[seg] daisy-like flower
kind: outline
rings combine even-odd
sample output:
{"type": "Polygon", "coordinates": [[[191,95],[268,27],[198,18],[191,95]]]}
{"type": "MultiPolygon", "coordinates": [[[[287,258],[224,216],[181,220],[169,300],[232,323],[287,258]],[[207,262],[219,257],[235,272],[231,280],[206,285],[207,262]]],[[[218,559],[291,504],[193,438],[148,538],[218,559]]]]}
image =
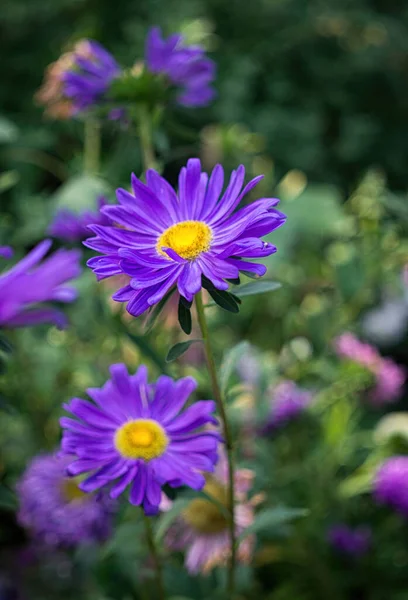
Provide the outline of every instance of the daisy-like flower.
{"type": "Polygon", "coordinates": [[[408,456],[403,455],[401,456],[394,456],[388,459],[381,465],[376,474],[374,481],[374,496],[378,502],[392,507],[403,516],[408,517],[408,456]]]}
{"type": "MultiPolygon", "coordinates": [[[[217,565],[227,565],[230,554],[230,536],[228,522],[225,515],[216,504],[204,498],[196,498],[190,503],[169,529],[165,539],[166,544],[171,550],[186,551],[185,565],[190,574],[207,573],[217,565]]],[[[237,538],[254,520],[254,506],[261,501],[261,496],[255,496],[248,501],[248,494],[253,484],[254,472],[248,469],[238,469],[235,473],[235,521],[237,538]]],[[[222,451],[214,474],[206,474],[206,484],[203,490],[212,497],[228,511],[228,467],[225,455],[222,451]]],[[[237,559],[242,563],[248,563],[253,555],[255,540],[254,535],[248,535],[239,543],[237,551],[237,559]]],[[[171,509],[171,502],[163,495],[161,509],[165,511],[171,509]]]]}
{"type": "Polygon", "coordinates": [[[188,377],[176,381],[166,376],[159,377],[156,383],[148,384],[146,367],[141,366],[135,375],[129,375],[124,364],[110,366],[111,378],[102,388],[88,388],[87,392],[95,404],[75,397],[63,407],[77,419],[65,417],[61,418],[61,425],[64,429],[62,444],[63,453],[76,456],[77,460],[68,466],[68,473],[74,476],[85,473],[88,477],[78,486],[85,492],[92,492],[106,486],[110,486],[110,496],[115,499],[131,484],[129,500],[133,505],[142,505],[146,514],[157,514],[161,498],[161,486],[165,484],[175,487],[186,485],[197,490],[202,489],[206,482],[200,471],[213,471],[217,458],[217,444],[220,436],[216,431],[199,431],[204,425],[217,422],[212,414],[215,410],[215,403],[211,401],[199,401],[182,411],[185,404],[197,385],[194,379],[188,377]]]}
{"type": "Polygon", "coordinates": [[[344,333],[335,340],[335,350],[339,356],[346,358],[359,364],[373,374],[375,379],[375,384],[370,393],[370,398],[373,404],[379,405],[393,402],[397,400],[401,394],[402,388],[406,379],[406,373],[404,368],[398,365],[388,358],[383,358],[374,346],[364,343],[359,340],[351,333],[344,333]]]}
{"type": "Polygon", "coordinates": [[[121,70],[113,56],[98,43],[92,40],[83,40],[79,48],[70,54],[71,64],[69,68],[64,70],[62,76],[63,88],[62,86],[63,95],[72,102],[73,110],[74,114],[84,111],[93,106],[101,102],[111,86],[112,81],[120,75],[121,70]]]}
{"type": "Polygon", "coordinates": [[[328,532],[328,540],[334,549],[345,555],[356,558],[360,557],[367,553],[371,545],[372,539],[372,533],[370,527],[362,526],[356,528],[352,528],[344,523],[331,526],[328,532]]]}
{"type": "Polygon", "coordinates": [[[107,200],[103,197],[99,197],[97,201],[97,208],[98,212],[94,212],[90,210],[83,211],[82,213],[76,213],[68,209],[60,209],[55,215],[53,220],[48,229],[48,234],[56,238],[69,242],[79,242],[85,240],[89,235],[88,224],[110,225],[110,220],[100,211],[103,206],[107,205],[107,200]]]}
{"type": "Polygon", "coordinates": [[[59,250],[40,263],[53,243],[49,240],[44,240],[9,270],[0,275],[0,326],[9,327],[27,326],[42,323],[51,323],[63,328],[67,323],[66,317],[61,311],[49,306],[41,306],[45,302],[58,302],[69,303],[75,300],[77,296],[76,290],[72,287],[63,285],[68,281],[79,276],[81,272],[79,260],[80,252],[76,250],[59,250]]]}
{"type": "Polygon", "coordinates": [[[300,388],[292,381],[287,380],[280,383],[274,390],[271,405],[271,411],[267,423],[264,428],[265,432],[275,431],[288,423],[296,419],[305,411],[312,401],[312,396],[311,392],[300,388]]]}
{"type": "Polygon", "coordinates": [[[147,36],[145,53],[147,69],[154,74],[163,74],[171,84],[180,89],[177,99],[180,104],[189,107],[208,105],[216,95],[212,85],[215,75],[215,63],[205,55],[204,49],[199,46],[185,46],[183,40],[183,36],[179,34],[170,35],[167,40],[163,38],[159,27],[153,27],[147,36]]]}
{"type": "Polygon", "coordinates": [[[67,477],[66,470],[67,464],[71,461],[66,457],[62,458],[55,455],[42,455],[34,458],[28,467],[17,485],[17,491],[20,505],[18,520],[21,525],[28,529],[36,540],[50,546],[72,547],[84,542],[99,542],[104,540],[110,535],[114,505],[109,498],[99,495],[84,494],[78,487],[78,483],[75,479],[67,477]]]}
{"type": "Polygon", "coordinates": [[[119,206],[106,206],[101,211],[121,227],[93,225],[89,227],[97,236],[86,240],[85,245],[106,255],[89,259],[88,264],[100,279],[124,273],[131,277],[130,284],[122,288],[113,296],[114,301],[127,302],[127,312],[137,317],[155,304],[175,285],[186,300],[191,302],[195,294],[201,290],[204,276],[218,290],[227,290],[229,286],[226,280],[238,278],[240,272],[262,277],[266,271],[265,265],[243,259],[257,259],[275,253],[276,247],[259,239],[284,224],[285,216],[274,208],[278,203],[278,199],[264,198],[234,212],[243,197],[252,190],[262,177],[256,177],[243,188],[245,170],[242,165],[232,173],[228,186],[223,194],[224,173],[220,164],[215,167],[210,177],[202,171],[199,159],[191,159],[180,172],[178,194],[155,170],[147,170],[147,186],[132,174],[133,194],[123,189],[116,190],[119,206]]]}

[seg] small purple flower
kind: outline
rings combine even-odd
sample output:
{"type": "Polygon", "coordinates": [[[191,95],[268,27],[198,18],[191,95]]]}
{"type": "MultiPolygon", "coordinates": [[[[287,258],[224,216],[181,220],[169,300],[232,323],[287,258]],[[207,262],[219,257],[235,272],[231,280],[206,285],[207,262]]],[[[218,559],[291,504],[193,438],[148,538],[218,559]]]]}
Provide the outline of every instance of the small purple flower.
{"type": "Polygon", "coordinates": [[[408,518],[408,456],[403,455],[391,457],[382,464],[376,474],[374,482],[374,496],[378,502],[392,507],[404,516],[408,518]]]}
{"type": "Polygon", "coordinates": [[[206,425],[218,423],[213,414],[216,404],[212,401],[199,401],[182,410],[190,395],[197,387],[195,380],[189,377],[175,381],[169,377],[161,375],[155,383],[148,384],[146,367],[141,366],[135,375],[129,375],[124,364],[110,366],[111,378],[102,388],[88,388],[87,392],[95,404],[75,397],[63,407],[77,419],[65,417],[61,418],[61,425],[64,429],[62,444],[63,454],[76,455],[77,460],[69,465],[68,472],[74,476],[85,473],[88,477],[78,486],[85,492],[92,492],[106,486],[110,486],[110,496],[115,499],[130,485],[130,502],[135,505],[142,505],[146,514],[157,514],[161,499],[161,486],[168,484],[173,487],[188,486],[199,491],[205,484],[205,479],[199,471],[213,471],[218,458],[217,449],[219,433],[200,429],[206,425]]]}
{"type": "Polygon", "coordinates": [[[212,87],[212,83],[215,77],[215,63],[205,55],[204,49],[199,46],[185,46],[183,42],[183,36],[179,34],[170,35],[165,41],[159,27],[154,27],[148,33],[145,50],[147,67],[150,72],[165,75],[174,86],[181,89],[177,99],[180,104],[189,107],[209,105],[216,93],[212,87]]]}
{"type": "Polygon", "coordinates": [[[9,246],[0,246],[0,257],[7,259],[11,258],[13,255],[13,249],[9,246]]]}
{"type": "Polygon", "coordinates": [[[62,284],[79,276],[81,271],[79,262],[80,252],[76,250],[59,250],[47,258],[40,264],[52,244],[51,240],[44,240],[12,268],[0,275],[0,326],[12,328],[22,326],[28,326],[43,323],[52,323],[62,328],[67,324],[66,316],[60,311],[50,306],[38,306],[45,302],[57,302],[70,303],[76,299],[77,293],[74,288],[62,284]]]}
{"type": "Polygon", "coordinates": [[[372,538],[372,533],[369,527],[362,526],[356,528],[352,528],[344,524],[338,524],[331,527],[328,532],[328,540],[334,549],[343,554],[356,558],[366,554],[370,547],[372,538]]]}
{"type": "Polygon", "coordinates": [[[86,239],[91,234],[87,226],[91,224],[106,225],[110,225],[111,221],[100,211],[104,206],[108,204],[104,197],[99,197],[97,201],[97,206],[98,212],[87,210],[81,213],[76,213],[68,209],[60,209],[56,214],[48,229],[48,234],[56,238],[69,242],[80,242],[86,239]]]}
{"type": "Polygon", "coordinates": [[[404,368],[398,365],[388,358],[383,358],[374,346],[364,343],[359,340],[351,333],[344,333],[335,340],[335,350],[339,356],[354,361],[369,370],[374,376],[376,381],[375,385],[370,394],[370,398],[373,404],[380,405],[396,401],[400,395],[406,379],[406,372],[404,368]]]}
{"type": "Polygon", "coordinates": [[[274,208],[279,202],[273,198],[262,198],[234,212],[243,197],[252,190],[262,177],[256,177],[242,189],[245,173],[243,165],[233,172],[223,196],[224,172],[220,164],[215,167],[210,177],[202,171],[199,159],[190,159],[180,173],[178,193],[154,170],[148,170],[146,176],[147,186],[132,174],[133,194],[123,189],[116,190],[119,206],[106,206],[101,211],[121,227],[93,225],[89,227],[97,236],[86,240],[85,245],[105,255],[90,259],[87,264],[92,268],[99,279],[125,274],[131,278],[129,285],[122,288],[113,296],[114,301],[127,302],[127,311],[134,316],[139,316],[159,301],[176,284],[181,295],[190,302],[201,289],[203,275],[219,290],[227,290],[229,286],[227,279],[237,279],[241,270],[260,277],[267,271],[265,266],[251,260],[268,256],[277,251],[275,246],[260,239],[285,223],[285,216],[274,208]]]}
{"type": "Polygon", "coordinates": [[[86,110],[100,103],[108,91],[113,80],[120,75],[121,69],[111,54],[104,49],[100,44],[92,40],[83,40],[80,47],[77,47],[71,56],[72,64],[69,69],[65,71],[62,77],[63,85],[63,94],[72,101],[75,114],[86,110]]]}
{"type": "Polygon", "coordinates": [[[274,390],[271,405],[271,411],[267,423],[264,428],[264,432],[269,432],[283,427],[289,422],[298,418],[307,408],[312,400],[312,393],[306,390],[301,389],[292,381],[287,380],[280,383],[274,390]]]}
{"type": "Polygon", "coordinates": [[[67,477],[66,467],[70,460],[66,457],[62,458],[55,455],[42,455],[34,458],[23,475],[17,486],[17,491],[20,503],[18,518],[19,523],[30,531],[35,539],[50,546],[72,547],[81,543],[98,542],[105,540],[110,534],[111,530],[113,506],[112,500],[106,497],[85,494],[79,490],[77,483],[74,479],[67,477]]]}

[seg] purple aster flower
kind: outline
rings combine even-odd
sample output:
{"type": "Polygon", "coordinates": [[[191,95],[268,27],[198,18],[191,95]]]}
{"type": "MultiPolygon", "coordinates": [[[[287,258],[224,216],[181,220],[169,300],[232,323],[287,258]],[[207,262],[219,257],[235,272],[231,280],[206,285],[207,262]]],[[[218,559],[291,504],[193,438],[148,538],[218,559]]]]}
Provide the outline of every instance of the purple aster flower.
{"type": "Polygon", "coordinates": [[[341,553],[356,558],[366,554],[370,547],[372,538],[371,528],[363,526],[355,528],[352,528],[344,524],[338,524],[331,527],[328,532],[328,540],[334,549],[335,549],[341,553]]]}
{"type": "Polygon", "coordinates": [[[107,497],[85,494],[81,492],[75,479],[67,477],[66,468],[72,458],[49,455],[42,455],[34,458],[23,475],[17,486],[20,508],[17,521],[31,532],[35,539],[50,546],[61,546],[68,547],[77,545],[83,542],[96,542],[105,540],[109,536],[111,529],[113,506],[113,502],[107,497]]]}
{"type": "MultiPolygon", "coordinates": [[[[227,564],[230,554],[230,537],[227,519],[215,503],[205,498],[198,498],[191,501],[168,531],[165,540],[167,546],[172,550],[186,550],[185,566],[191,574],[201,573],[206,574],[216,566],[227,564]]],[[[239,469],[235,471],[234,486],[236,503],[235,508],[235,521],[237,538],[253,523],[255,517],[254,506],[261,501],[263,495],[258,495],[249,500],[248,493],[253,484],[254,472],[248,469],[239,469]]],[[[213,498],[227,510],[228,502],[228,466],[224,452],[220,452],[220,459],[217,465],[214,475],[206,474],[206,484],[204,488],[205,493],[213,498]]],[[[237,546],[237,558],[240,563],[248,564],[253,556],[255,545],[255,535],[247,535],[237,546]]],[[[169,510],[173,504],[163,495],[161,510],[169,510]]]]}
{"type": "Polygon", "coordinates": [[[385,461],[380,467],[376,474],[374,482],[374,495],[379,503],[388,505],[392,507],[398,512],[407,517],[408,517],[408,456],[394,456],[385,461]]]}
{"type": "Polygon", "coordinates": [[[68,209],[60,209],[56,214],[48,229],[48,233],[52,236],[68,242],[77,242],[85,240],[89,235],[88,225],[93,224],[106,225],[110,225],[111,221],[100,211],[103,206],[107,205],[107,200],[103,197],[99,197],[97,201],[98,212],[87,210],[81,213],[76,213],[68,209]]]}
{"type": "Polygon", "coordinates": [[[85,492],[92,492],[105,486],[110,486],[110,496],[115,499],[131,484],[129,500],[133,505],[143,505],[146,514],[157,514],[161,498],[161,486],[167,483],[173,487],[188,486],[197,490],[204,488],[205,480],[200,471],[213,471],[217,458],[217,445],[220,436],[216,431],[197,430],[207,424],[217,422],[213,415],[216,404],[212,401],[200,401],[181,411],[197,384],[190,376],[176,381],[166,376],[159,377],[156,383],[148,384],[146,367],[141,366],[135,375],[129,375],[124,364],[110,366],[111,378],[102,388],[87,389],[88,394],[96,404],[75,397],[72,401],[63,407],[80,421],[65,417],[61,419],[61,426],[65,429],[62,441],[62,452],[78,457],[67,469],[72,476],[87,473],[87,478],[78,486],[85,492]]]}
{"type": "Polygon", "coordinates": [[[13,249],[9,246],[0,246],[0,257],[7,259],[11,258],[13,255],[13,249]]]}
{"type": "Polygon", "coordinates": [[[39,244],[12,268],[0,275],[0,326],[9,327],[28,326],[43,323],[51,323],[63,328],[67,323],[66,317],[61,311],[49,306],[40,306],[45,302],[58,302],[69,303],[76,299],[77,293],[73,287],[62,285],[66,282],[79,276],[81,271],[79,262],[80,252],[76,250],[59,250],[47,258],[40,264],[52,244],[51,240],[45,240],[39,244]]]}
{"type": "Polygon", "coordinates": [[[281,428],[289,422],[298,418],[307,408],[312,400],[312,393],[306,390],[300,388],[292,381],[287,380],[280,383],[274,390],[271,405],[271,411],[267,423],[264,428],[264,432],[269,432],[281,428]]]}
{"type": "Polygon", "coordinates": [[[137,317],[155,304],[175,285],[186,300],[191,301],[202,286],[202,277],[207,278],[218,290],[227,290],[229,286],[225,280],[238,278],[240,272],[248,272],[256,276],[265,275],[265,265],[244,260],[261,258],[276,252],[276,247],[259,239],[285,223],[285,216],[274,208],[278,203],[278,199],[264,198],[234,212],[243,197],[252,190],[263,176],[256,177],[242,189],[245,173],[243,165],[233,172],[223,195],[224,172],[220,164],[215,167],[210,177],[202,171],[199,159],[190,159],[180,173],[178,194],[155,170],[147,170],[147,186],[132,174],[133,194],[123,189],[117,190],[117,198],[120,205],[103,207],[102,212],[121,227],[93,225],[89,227],[97,236],[86,241],[85,245],[106,255],[92,258],[87,263],[101,279],[124,273],[131,277],[130,284],[122,288],[113,296],[114,301],[127,302],[127,312],[137,317]]]}
{"type": "Polygon", "coordinates": [[[335,349],[338,355],[353,361],[359,364],[370,371],[374,376],[376,381],[375,385],[370,394],[370,398],[373,404],[379,405],[389,403],[396,401],[401,394],[402,388],[406,379],[406,373],[404,368],[398,365],[388,358],[383,358],[379,353],[376,348],[359,340],[352,333],[344,333],[335,340],[335,349]]]}
{"type": "Polygon", "coordinates": [[[185,106],[203,106],[209,104],[216,94],[211,84],[215,77],[215,63],[205,55],[204,49],[199,46],[185,46],[183,42],[183,36],[178,34],[171,35],[165,41],[159,27],[153,27],[147,37],[145,50],[147,67],[150,72],[165,75],[172,84],[181,90],[177,98],[179,103],[185,106]]]}
{"type": "Polygon", "coordinates": [[[63,94],[72,101],[74,113],[82,112],[99,103],[108,91],[113,80],[120,75],[121,70],[112,55],[108,52],[98,43],[92,40],[83,40],[70,56],[72,64],[63,74],[62,78],[63,84],[63,94]]]}

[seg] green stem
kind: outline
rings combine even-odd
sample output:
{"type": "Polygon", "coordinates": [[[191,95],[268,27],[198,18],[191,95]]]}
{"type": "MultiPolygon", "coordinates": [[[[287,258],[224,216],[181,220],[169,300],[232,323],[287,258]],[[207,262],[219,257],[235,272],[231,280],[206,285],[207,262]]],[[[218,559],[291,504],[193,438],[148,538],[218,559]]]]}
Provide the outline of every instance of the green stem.
{"type": "Polygon", "coordinates": [[[84,172],[88,174],[94,175],[98,174],[99,169],[101,140],[100,139],[100,125],[97,119],[93,116],[89,116],[85,119],[84,130],[84,156],[83,158],[84,172]]]}
{"type": "Polygon", "coordinates": [[[230,516],[229,523],[229,527],[231,551],[228,575],[228,598],[233,599],[235,583],[236,549],[235,528],[235,508],[234,485],[234,468],[233,441],[229,424],[216,371],[215,361],[212,349],[202,296],[201,290],[195,297],[196,301],[197,316],[204,344],[207,366],[211,381],[214,397],[220,414],[224,432],[225,441],[228,464],[228,505],[230,516]]]}
{"type": "Polygon", "coordinates": [[[155,543],[152,526],[149,517],[143,514],[147,541],[150,553],[153,559],[155,571],[156,571],[156,580],[158,591],[158,596],[159,600],[165,600],[165,593],[163,579],[162,565],[160,557],[155,543]]]}
{"type": "Polygon", "coordinates": [[[144,107],[140,107],[138,114],[139,130],[140,141],[144,168],[145,171],[152,168],[155,168],[156,164],[155,156],[152,138],[152,131],[150,115],[148,109],[144,107]]]}

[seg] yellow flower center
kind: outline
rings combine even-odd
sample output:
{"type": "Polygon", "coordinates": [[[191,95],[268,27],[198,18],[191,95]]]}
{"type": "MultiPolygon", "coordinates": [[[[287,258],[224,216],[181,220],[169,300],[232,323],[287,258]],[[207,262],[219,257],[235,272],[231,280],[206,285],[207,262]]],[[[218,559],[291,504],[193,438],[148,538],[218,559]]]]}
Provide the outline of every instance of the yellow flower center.
{"type": "Polygon", "coordinates": [[[167,436],[164,430],[156,421],[148,419],[138,419],[136,420],[128,421],[117,430],[114,439],[115,446],[118,451],[123,457],[133,459],[141,459],[149,461],[162,455],[166,449],[169,441],[167,436]]]}
{"type": "MultiPolygon", "coordinates": [[[[218,533],[226,529],[228,525],[226,518],[217,505],[209,500],[201,498],[199,498],[192,501],[183,512],[182,515],[187,524],[191,526],[196,531],[203,534],[213,534],[218,533]]],[[[208,476],[204,491],[210,496],[223,506],[227,508],[228,504],[227,493],[227,488],[220,483],[212,476],[208,476]]]]}
{"type": "Polygon", "coordinates": [[[201,221],[188,220],[173,225],[163,232],[158,239],[156,246],[157,252],[164,257],[169,258],[162,248],[171,248],[181,257],[185,259],[192,260],[198,257],[201,253],[209,250],[212,237],[212,232],[209,226],[205,223],[201,221]]]}
{"type": "Polygon", "coordinates": [[[80,501],[87,497],[87,494],[81,490],[78,486],[80,479],[76,478],[68,478],[63,481],[62,487],[62,492],[64,499],[68,502],[80,501]]]}

